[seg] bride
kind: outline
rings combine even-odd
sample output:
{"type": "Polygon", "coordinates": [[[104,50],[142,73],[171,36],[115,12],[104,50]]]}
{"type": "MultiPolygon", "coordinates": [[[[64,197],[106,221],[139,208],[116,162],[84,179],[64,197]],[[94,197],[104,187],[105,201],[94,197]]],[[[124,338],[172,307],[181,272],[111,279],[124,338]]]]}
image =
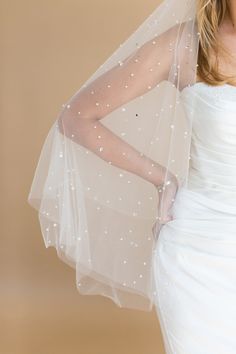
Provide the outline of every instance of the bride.
{"type": "Polygon", "coordinates": [[[171,221],[166,223],[161,230],[156,248],[155,269],[155,277],[159,291],[157,298],[157,313],[159,317],[167,353],[210,354],[232,354],[236,352],[236,237],[236,120],[236,83],[224,83],[220,82],[221,75],[232,75],[236,78],[236,4],[235,0],[229,1],[229,11],[216,13],[214,9],[222,9],[227,6],[224,0],[218,1],[199,1],[199,5],[205,3],[205,13],[198,17],[200,24],[207,26],[201,30],[207,32],[212,44],[209,48],[209,57],[203,56],[206,48],[202,48],[199,58],[199,69],[196,83],[182,90],[181,95],[188,104],[188,96],[195,95],[197,104],[193,117],[193,132],[191,142],[189,177],[187,188],[181,188],[177,194],[172,210],[171,221]],[[211,67],[212,80],[206,80],[205,73],[215,58],[214,48],[220,41],[225,45],[234,60],[218,55],[218,69],[211,67]],[[216,21],[222,18],[218,27],[216,21]]]}
{"type": "Polygon", "coordinates": [[[236,120],[236,2],[232,0],[165,0],[153,13],[118,49],[62,108],[45,141],[28,198],[29,203],[38,210],[40,224],[46,247],[54,246],[59,257],[76,269],[76,285],[81,294],[108,296],[119,306],[150,311],[154,303],[161,327],[167,354],[236,354],[236,120]]]}

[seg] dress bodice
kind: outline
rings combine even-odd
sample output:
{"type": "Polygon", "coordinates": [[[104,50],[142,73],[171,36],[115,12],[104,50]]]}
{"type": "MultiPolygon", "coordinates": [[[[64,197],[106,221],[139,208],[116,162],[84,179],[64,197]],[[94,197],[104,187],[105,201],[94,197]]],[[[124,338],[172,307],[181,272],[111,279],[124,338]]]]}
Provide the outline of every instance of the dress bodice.
{"type": "Polygon", "coordinates": [[[198,82],[185,88],[181,91],[181,97],[186,105],[186,109],[191,113],[192,129],[188,185],[188,189],[200,192],[211,198],[220,200],[231,204],[236,205],[236,87],[228,84],[221,86],[211,86],[203,82],[198,82]]]}

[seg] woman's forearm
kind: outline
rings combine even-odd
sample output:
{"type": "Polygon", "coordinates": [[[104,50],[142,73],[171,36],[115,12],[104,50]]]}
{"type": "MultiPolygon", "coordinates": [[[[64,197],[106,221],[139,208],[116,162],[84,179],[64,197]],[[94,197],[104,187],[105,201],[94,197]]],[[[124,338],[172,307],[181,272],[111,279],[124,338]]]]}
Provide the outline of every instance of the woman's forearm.
{"type": "Polygon", "coordinates": [[[81,119],[76,121],[74,120],[72,124],[63,124],[64,134],[71,139],[99,156],[99,157],[113,165],[137,175],[156,186],[163,183],[165,174],[165,168],[141,153],[106,127],[98,120],[85,120],[81,119]]]}

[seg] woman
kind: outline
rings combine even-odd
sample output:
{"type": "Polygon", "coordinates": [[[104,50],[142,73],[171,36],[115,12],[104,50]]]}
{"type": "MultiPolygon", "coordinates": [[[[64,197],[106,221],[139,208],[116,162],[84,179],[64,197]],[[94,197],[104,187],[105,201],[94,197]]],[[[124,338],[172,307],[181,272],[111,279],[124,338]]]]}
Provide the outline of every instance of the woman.
{"type": "Polygon", "coordinates": [[[153,303],[160,321],[167,353],[210,354],[232,354],[236,352],[235,322],[236,316],[236,222],[236,190],[234,181],[236,160],[236,63],[235,59],[236,45],[236,2],[224,0],[166,0],[153,13],[97,71],[73,97],[64,105],[45,142],[36,171],[28,200],[39,212],[40,223],[46,247],[54,246],[62,259],[76,269],[76,285],[81,294],[98,294],[109,297],[119,306],[151,311],[153,303]]]}
{"type": "MultiPolygon", "coordinates": [[[[215,52],[203,47],[200,51],[197,81],[193,86],[182,90],[183,99],[187,101],[188,95],[196,95],[198,108],[194,110],[189,176],[187,189],[182,188],[177,195],[173,210],[173,220],[165,225],[159,235],[159,241],[157,245],[157,255],[155,259],[157,288],[162,290],[158,292],[157,306],[167,353],[218,353],[233,354],[236,349],[235,326],[236,312],[236,243],[235,237],[236,227],[235,221],[236,201],[235,169],[236,157],[236,127],[235,123],[236,111],[236,1],[229,1],[230,12],[215,13],[217,1],[208,1],[203,12],[198,18],[200,29],[206,32],[212,40],[212,44],[209,49],[213,49],[221,41],[229,51],[229,55],[221,52],[218,56],[218,69],[210,66],[211,80],[206,80],[206,73],[209,63],[215,61],[215,52]],[[230,83],[222,81],[222,74],[235,77],[230,83]],[[223,17],[218,27],[214,20],[223,17]],[[215,27],[218,32],[211,32],[215,27]],[[209,53],[208,57],[203,55],[209,53]]],[[[222,9],[227,5],[224,1],[219,1],[222,5],[222,9]]],[[[205,1],[199,1],[201,7],[205,1]]]]}

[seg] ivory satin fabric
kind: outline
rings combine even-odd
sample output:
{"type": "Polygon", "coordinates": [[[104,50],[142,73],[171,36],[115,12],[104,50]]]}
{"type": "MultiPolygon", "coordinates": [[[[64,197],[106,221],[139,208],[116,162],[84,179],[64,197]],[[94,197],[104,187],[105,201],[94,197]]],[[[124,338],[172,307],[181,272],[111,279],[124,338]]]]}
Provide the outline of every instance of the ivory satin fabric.
{"type": "Polygon", "coordinates": [[[179,189],[172,209],[173,213],[173,220],[163,225],[158,238],[153,259],[154,265],[154,274],[157,290],[156,309],[160,322],[167,354],[236,354],[236,348],[236,87],[226,84],[219,87],[212,87],[202,82],[199,82],[182,90],[181,97],[189,114],[193,112],[193,121],[188,185],[179,189]],[[190,100],[191,95],[196,95],[196,100],[190,100]],[[196,102],[193,108],[189,102],[196,102]]]}

